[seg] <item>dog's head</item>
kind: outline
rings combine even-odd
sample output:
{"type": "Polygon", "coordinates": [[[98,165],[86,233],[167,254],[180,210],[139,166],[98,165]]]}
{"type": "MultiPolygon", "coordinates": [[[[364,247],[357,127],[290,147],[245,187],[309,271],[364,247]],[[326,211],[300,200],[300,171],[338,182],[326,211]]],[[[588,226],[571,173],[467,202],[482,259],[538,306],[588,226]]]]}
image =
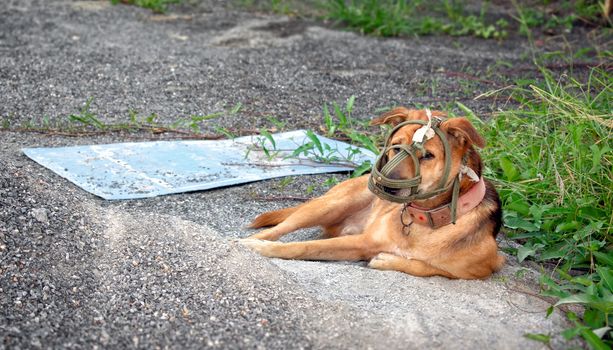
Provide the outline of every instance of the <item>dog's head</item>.
{"type": "MultiPolygon", "coordinates": [[[[418,161],[419,173],[421,180],[417,189],[419,193],[427,193],[439,189],[444,175],[446,157],[450,157],[449,173],[445,180],[445,186],[449,186],[458,175],[463,164],[474,170],[477,176],[481,176],[481,161],[473,146],[484,147],[486,142],[473,126],[468,119],[462,117],[445,119],[446,113],[439,111],[432,111],[431,115],[439,130],[432,138],[426,140],[413,152],[418,161]],[[449,146],[449,155],[445,153],[444,142],[438,132],[442,133],[449,146]]],[[[428,122],[428,116],[426,110],[412,110],[402,107],[398,107],[371,121],[371,125],[388,124],[396,128],[399,124],[409,121],[416,120],[428,122]]],[[[410,123],[399,127],[395,130],[388,141],[388,146],[397,145],[413,145],[413,135],[424,125],[410,123]]],[[[386,175],[390,179],[399,180],[415,178],[416,173],[416,164],[410,156],[403,160],[386,175]]],[[[388,193],[404,196],[411,190],[401,189],[385,189],[388,193]]],[[[391,159],[399,152],[398,148],[389,148],[385,150],[387,159],[391,159]]],[[[472,186],[464,178],[460,186],[472,186]]]]}

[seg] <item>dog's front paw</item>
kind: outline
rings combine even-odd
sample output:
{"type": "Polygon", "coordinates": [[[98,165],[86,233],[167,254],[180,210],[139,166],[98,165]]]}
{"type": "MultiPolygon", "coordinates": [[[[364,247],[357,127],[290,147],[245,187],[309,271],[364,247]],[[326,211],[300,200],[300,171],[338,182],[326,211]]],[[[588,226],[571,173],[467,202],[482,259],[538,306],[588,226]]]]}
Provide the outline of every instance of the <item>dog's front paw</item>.
{"type": "Polygon", "coordinates": [[[272,251],[272,247],[279,243],[258,239],[246,238],[244,239],[239,239],[237,242],[242,245],[261,255],[269,257],[273,257],[272,251]]]}
{"type": "Polygon", "coordinates": [[[279,238],[278,236],[273,229],[266,229],[259,232],[248,237],[247,239],[262,240],[275,241],[279,238]]]}
{"type": "Polygon", "coordinates": [[[380,253],[371,260],[367,266],[374,269],[383,270],[395,270],[394,266],[403,260],[404,258],[392,254],[386,253],[380,253]]]}

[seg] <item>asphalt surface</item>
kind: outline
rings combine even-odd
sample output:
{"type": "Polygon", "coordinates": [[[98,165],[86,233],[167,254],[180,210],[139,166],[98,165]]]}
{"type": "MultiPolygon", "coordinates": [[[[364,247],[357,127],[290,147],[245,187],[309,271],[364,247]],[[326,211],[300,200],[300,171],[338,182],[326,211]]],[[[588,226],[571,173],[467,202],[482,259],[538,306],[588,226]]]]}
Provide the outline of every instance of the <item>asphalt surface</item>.
{"type": "MultiPolygon", "coordinates": [[[[243,227],[260,212],[297,203],[290,201],[263,201],[258,197],[315,195],[323,193],[328,175],[296,177],[289,182],[274,180],[221,189],[134,201],[108,202],[87,193],[26,158],[20,150],[25,147],[104,143],[177,136],[117,133],[81,137],[0,130],[0,348],[323,348],[401,349],[422,348],[542,348],[542,344],[524,338],[525,333],[557,334],[568,325],[559,311],[546,318],[547,303],[535,296],[537,273],[526,266],[518,266],[512,257],[502,271],[486,281],[455,281],[442,278],[418,278],[399,273],[369,270],[364,263],[286,261],[259,257],[231,241],[251,233],[243,227]],[[315,184],[313,195],[306,189],[315,184]]],[[[270,126],[263,116],[271,115],[287,124],[286,129],[319,127],[322,103],[357,96],[354,117],[367,121],[378,108],[399,104],[441,106],[458,99],[480,113],[491,113],[493,100],[472,101],[472,96],[497,84],[473,79],[503,60],[515,67],[525,66],[526,46],[519,38],[497,43],[477,39],[436,37],[400,39],[369,38],[299,19],[247,11],[222,2],[204,1],[176,8],[165,17],[131,6],[111,6],[105,1],[63,1],[9,0],[0,7],[0,118],[13,131],[33,123],[61,123],[91,98],[91,111],[108,123],[126,121],[131,109],[142,115],[157,114],[160,122],[170,123],[188,115],[218,112],[242,103],[241,111],[202,124],[210,133],[221,127],[234,130],[270,126]],[[458,79],[459,72],[472,72],[469,79],[458,79]]],[[[576,346],[554,335],[553,348],[576,346]]],[[[318,236],[313,229],[288,238],[301,239],[318,236]]],[[[330,175],[342,180],[346,175],[330,175]]]]}

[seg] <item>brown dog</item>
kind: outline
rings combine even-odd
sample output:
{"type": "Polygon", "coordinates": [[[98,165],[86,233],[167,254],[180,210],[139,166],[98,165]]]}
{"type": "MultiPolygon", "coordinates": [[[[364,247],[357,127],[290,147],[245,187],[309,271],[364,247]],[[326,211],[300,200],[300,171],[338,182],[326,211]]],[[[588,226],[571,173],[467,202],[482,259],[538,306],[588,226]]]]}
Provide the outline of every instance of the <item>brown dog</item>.
{"type": "MultiPolygon", "coordinates": [[[[249,227],[256,228],[273,226],[239,242],[264,256],[288,259],[321,260],[370,260],[369,268],[400,271],[417,276],[437,275],[466,279],[485,278],[502,267],[505,259],[497,253],[496,237],[501,225],[501,210],[499,197],[492,184],[481,178],[482,162],[474,146],[484,147],[486,143],[466,118],[454,118],[440,121],[437,129],[446,137],[450,150],[449,180],[441,181],[446,156],[442,139],[438,134],[423,142],[414,163],[407,157],[388,176],[393,179],[409,179],[415,177],[415,164],[419,164],[420,181],[417,193],[432,191],[440,181],[446,184],[443,192],[432,197],[403,204],[381,199],[369,189],[369,175],[345,181],[334,187],[324,195],[297,206],[260,214],[249,227]],[[289,232],[320,225],[329,239],[284,243],[274,241],[289,232]],[[453,195],[450,185],[457,177],[459,186],[456,224],[449,222],[449,204],[453,195]],[[458,176],[464,165],[473,170],[472,176],[458,176]]],[[[424,110],[409,110],[401,106],[373,120],[370,125],[389,124],[395,126],[408,120],[430,120],[424,110]]],[[[415,133],[422,125],[409,124],[399,126],[389,140],[395,148],[410,144],[415,133]]],[[[392,157],[400,151],[389,148],[386,156],[392,157]]],[[[381,186],[394,196],[407,190],[390,190],[381,186]]],[[[445,113],[433,111],[433,117],[443,117],[445,113]]]]}

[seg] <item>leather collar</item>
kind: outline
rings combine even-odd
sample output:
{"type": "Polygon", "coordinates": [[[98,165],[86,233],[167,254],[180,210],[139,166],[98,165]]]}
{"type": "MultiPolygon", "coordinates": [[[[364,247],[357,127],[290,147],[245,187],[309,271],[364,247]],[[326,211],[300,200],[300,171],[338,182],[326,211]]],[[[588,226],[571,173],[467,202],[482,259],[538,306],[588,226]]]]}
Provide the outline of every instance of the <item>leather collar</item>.
{"type": "MultiPolygon", "coordinates": [[[[451,207],[451,203],[446,204],[433,209],[423,208],[411,203],[406,206],[406,208],[414,223],[429,226],[436,229],[449,224],[452,223],[451,207]]],[[[465,193],[458,198],[457,207],[457,218],[473,209],[479,205],[485,197],[486,189],[484,179],[481,177],[479,181],[474,185],[465,193]]]]}

